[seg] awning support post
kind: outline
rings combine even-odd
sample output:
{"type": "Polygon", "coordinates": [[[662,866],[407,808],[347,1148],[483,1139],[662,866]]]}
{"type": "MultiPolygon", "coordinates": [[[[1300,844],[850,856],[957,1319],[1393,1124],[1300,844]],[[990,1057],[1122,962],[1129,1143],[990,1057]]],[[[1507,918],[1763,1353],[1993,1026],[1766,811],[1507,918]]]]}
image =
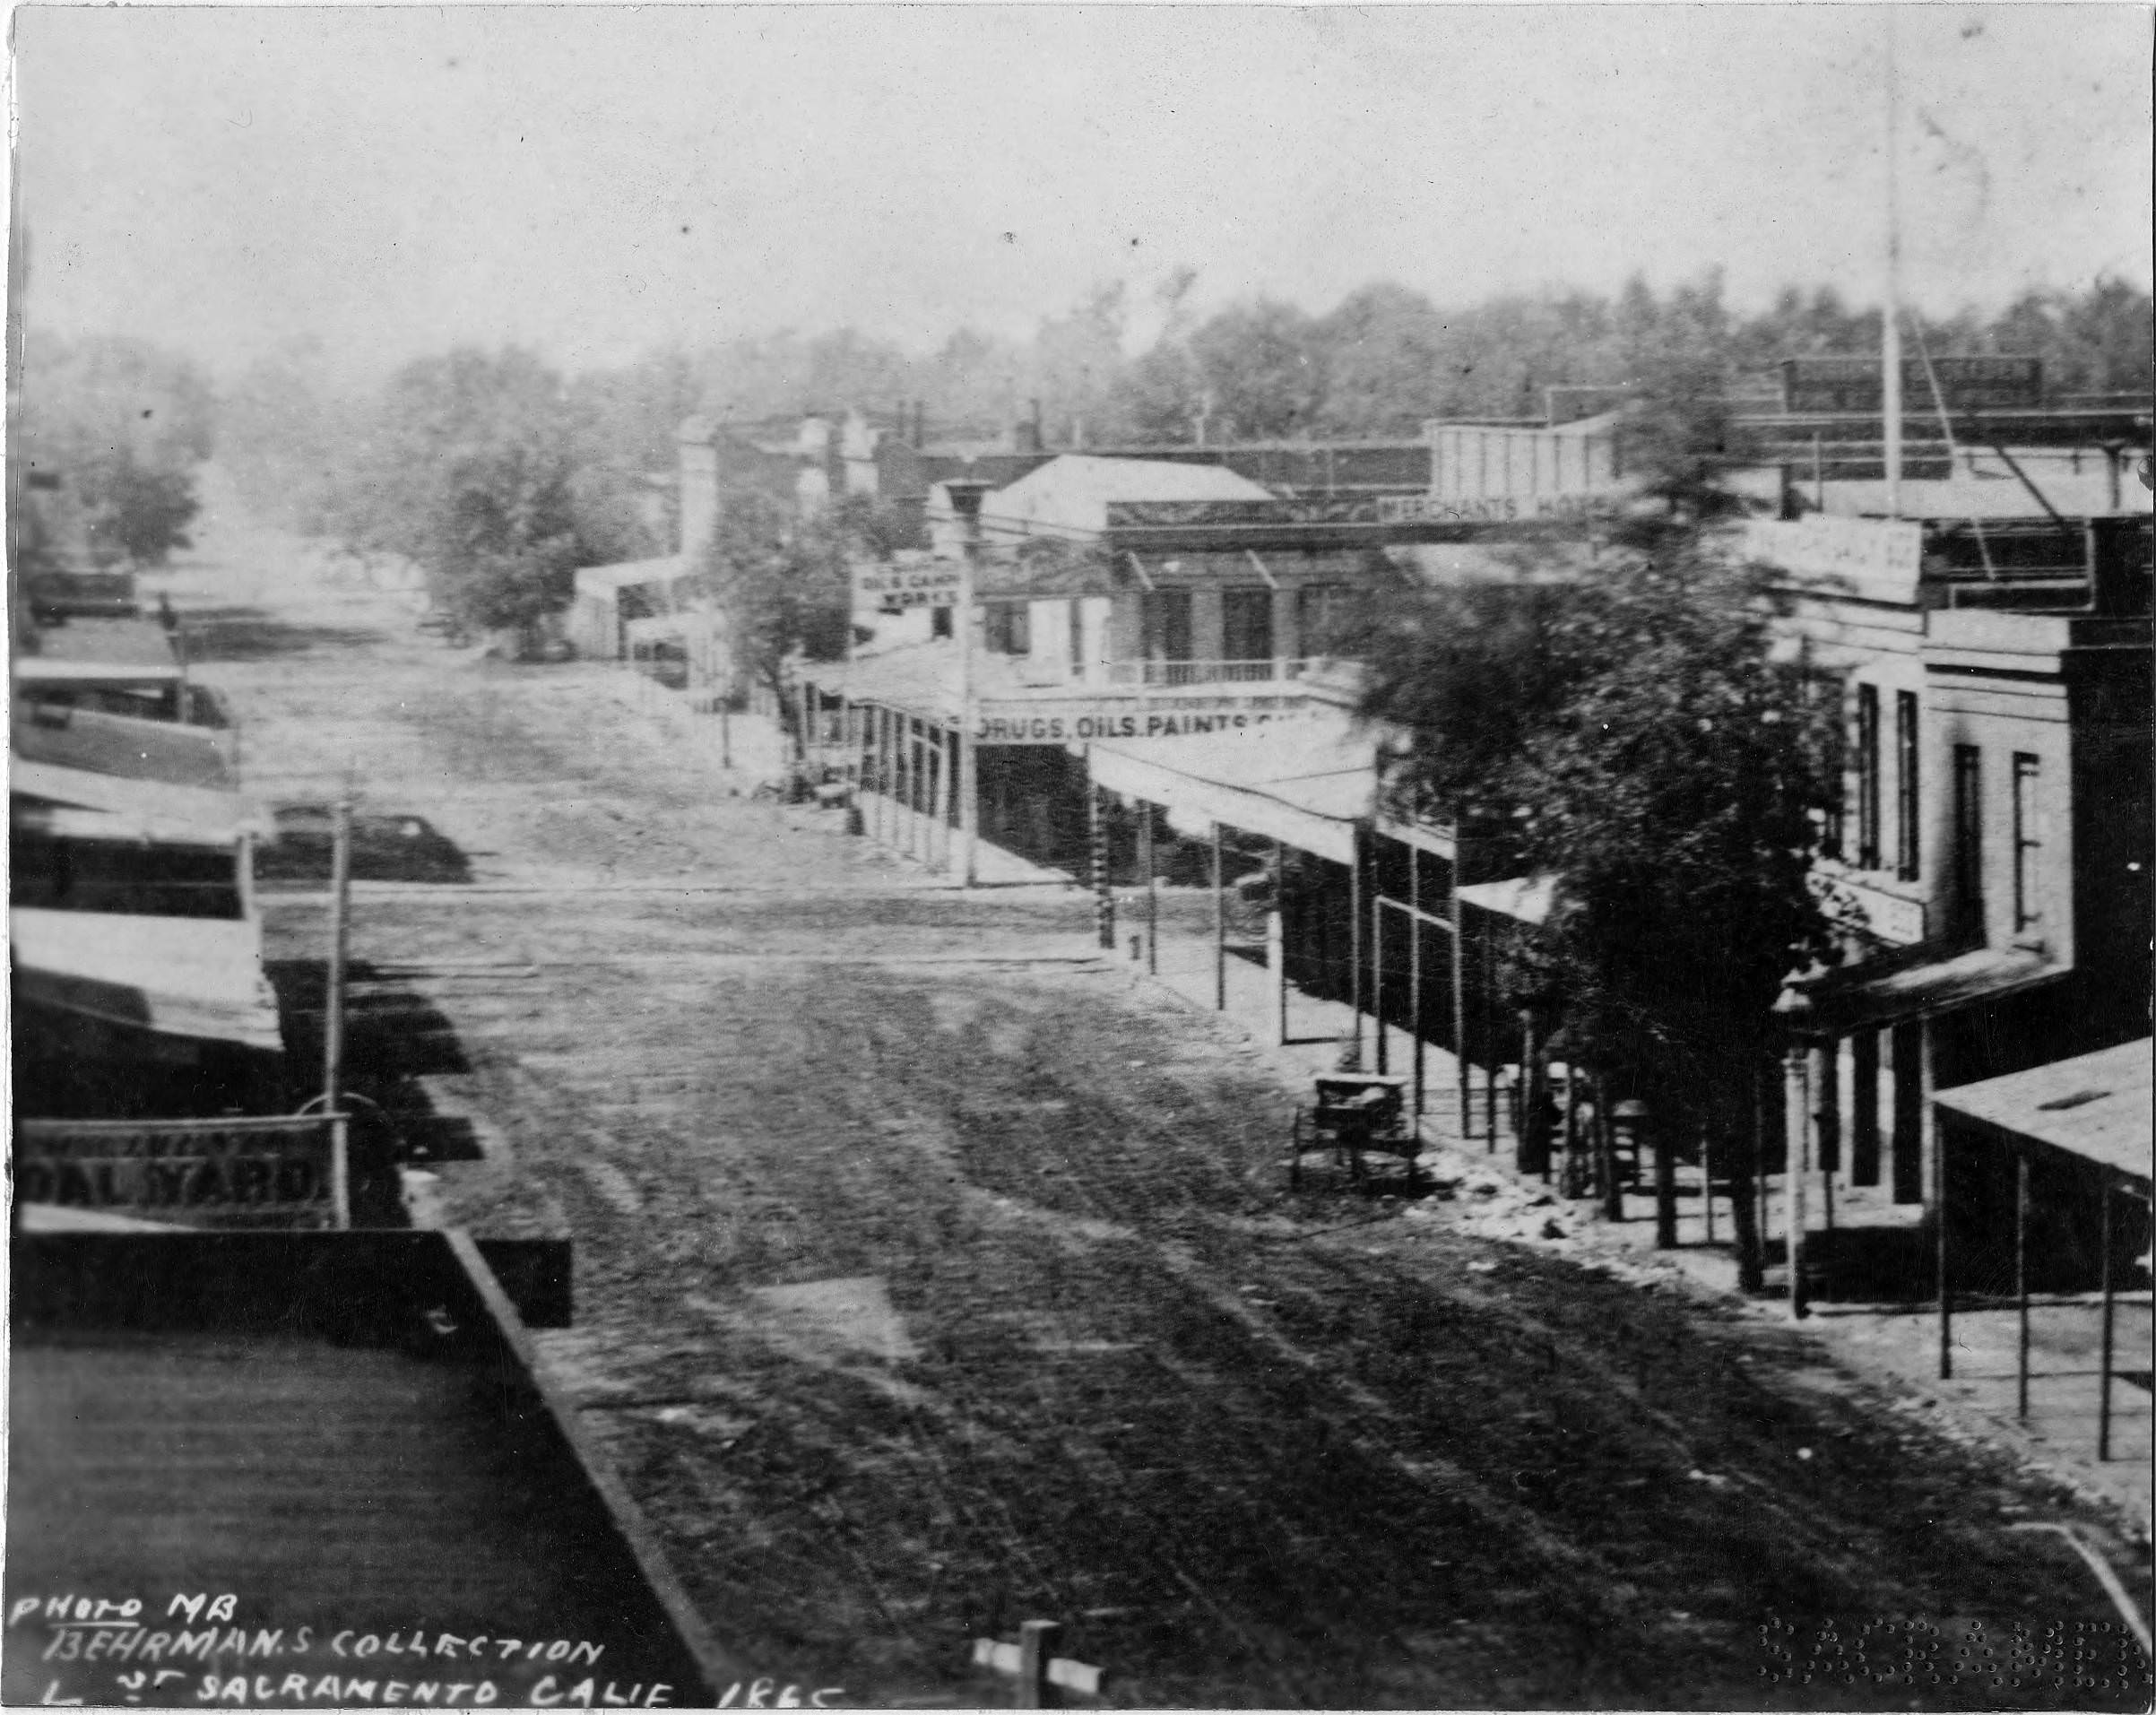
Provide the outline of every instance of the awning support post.
{"type": "Polygon", "coordinates": [[[1485,933],[1481,951],[1482,1010],[1486,1061],[1485,1070],[1485,1116],[1488,1154],[1496,1154],[1498,1136],[1497,1087],[1498,1068],[1496,1058],[1498,1037],[1498,1019],[1495,990],[1497,952],[1493,933],[1485,933]]]}
{"type": "Polygon", "coordinates": [[[1145,892],[1145,944],[1147,975],[1156,977],[1158,974],[1157,953],[1158,898],[1154,805],[1148,801],[1140,799],[1138,806],[1139,817],[1139,843],[1145,892]]]}
{"type": "Polygon", "coordinates": [[[1087,787],[1089,828],[1089,865],[1095,898],[1095,917],[1098,943],[1104,949],[1114,948],[1114,905],[1109,870],[1109,839],[1102,791],[1093,780],[1088,750],[1087,760],[1087,787]]]}
{"type": "Polygon", "coordinates": [[[959,669],[957,789],[964,857],[961,875],[962,886],[971,889],[978,881],[979,815],[978,747],[974,673],[976,625],[975,550],[968,550],[954,623],[957,634],[959,669]]]}
{"type": "Polygon", "coordinates": [[[1473,1134],[1472,1091],[1468,1067],[1465,996],[1466,940],[1464,909],[1459,895],[1459,876],[1466,854],[1465,838],[1456,838],[1451,876],[1451,978],[1453,1044],[1461,1135],[1464,1140],[1473,1134]]]}
{"type": "Polygon", "coordinates": [[[1803,1271],[1806,1225],[1805,1184],[1808,1170],[1810,1118],[1807,1050],[1800,1040],[1791,1040],[1784,1053],[1786,1178],[1788,1203],[1787,1265],[1788,1278],[1788,1303],[1791,1321],[1801,1320],[1807,1314],[1803,1271]]]}
{"type": "Polygon", "coordinates": [[[1354,836],[1349,863],[1350,974],[1351,1042],[1355,1063],[1358,1066],[1362,1063],[1363,1035],[1364,922],[1362,905],[1362,852],[1359,832],[1354,836]]]}
{"type": "Polygon", "coordinates": [[[1213,888],[1214,923],[1214,998],[1216,1009],[1225,1011],[1226,998],[1226,922],[1222,825],[1215,820],[1211,826],[1211,873],[1213,888]]]}
{"type": "Polygon", "coordinates": [[[1369,888],[1371,901],[1369,929],[1371,1008],[1375,1053],[1375,1070],[1380,1075],[1390,1074],[1390,1037],[1384,1009],[1385,1001],[1383,942],[1384,921],[1383,904],[1375,859],[1375,838],[1371,843],[1369,888]]]}
{"type": "Polygon", "coordinates": [[[2016,1151],[2016,1194],[2015,1274],[2018,1318],[2017,1338],[2017,1419],[2025,1422],[2029,1414],[2030,1341],[2030,1313],[2027,1257],[2030,1189],[2030,1165],[2026,1149],[2016,1151]]]}
{"type": "Polygon", "coordinates": [[[957,793],[958,753],[963,742],[958,729],[946,727],[939,730],[937,749],[938,772],[940,787],[938,817],[942,843],[942,866],[947,875],[956,869],[954,848],[954,819],[957,793]]]}
{"type": "Polygon", "coordinates": [[[2102,1298],[2100,1347],[2100,1382],[2098,1459],[2100,1463],[2110,1459],[2116,1292],[2112,1268],[2114,1199],[2112,1186],[2108,1177],[2101,1191],[2100,1207],[2100,1267],[2102,1298]]]}
{"type": "Polygon", "coordinates": [[[1833,1230],[1834,1178],[1840,1166],[1840,1039],[1831,1039],[1818,1046],[1815,1061],[1817,1162],[1822,1179],[1823,1219],[1826,1231],[1833,1230]]]}
{"type": "Polygon", "coordinates": [[[1426,1093],[1422,951],[1424,934],[1420,901],[1421,852],[1411,845],[1408,849],[1409,876],[1409,933],[1410,1026],[1413,1038],[1412,1088],[1414,1118],[1418,1127],[1424,1115],[1426,1093]]]}
{"type": "Polygon", "coordinates": [[[1701,1192],[1703,1224],[1703,1243],[1711,1249],[1717,1241],[1713,1199],[1713,1146],[1714,1128],[1710,1123],[1701,1130],[1701,1192]]]}
{"type": "Polygon", "coordinates": [[[1278,1043],[1284,1046],[1289,1040],[1289,987],[1286,968],[1285,874],[1285,845],[1277,837],[1272,845],[1273,908],[1268,925],[1268,951],[1271,959],[1276,992],[1278,1043]]]}
{"type": "Polygon", "coordinates": [[[1859,1187],[1877,1186],[1880,1175],[1880,1139],[1878,1102],[1879,1035],[1875,1029],[1860,1030],[1852,1040],[1851,1183],[1859,1187]]]}
{"type": "Polygon", "coordinates": [[[912,771],[910,799],[914,813],[914,838],[918,857],[925,868],[931,864],[933,857],[931,818],[933,810],[926,721],[918,715],[908,719],[909,751],[912,771]]]}
{"type": "Polygon", "coordinates": [[[1944,1133],[1934,1139],[1931,1159],[1933,1165],[1933,1208],[1936,1236],[1936,1285],[1939,1310],[1939,1379],[1952,1380],[1952,1304],[1945,1153],[1944,1133]]]}

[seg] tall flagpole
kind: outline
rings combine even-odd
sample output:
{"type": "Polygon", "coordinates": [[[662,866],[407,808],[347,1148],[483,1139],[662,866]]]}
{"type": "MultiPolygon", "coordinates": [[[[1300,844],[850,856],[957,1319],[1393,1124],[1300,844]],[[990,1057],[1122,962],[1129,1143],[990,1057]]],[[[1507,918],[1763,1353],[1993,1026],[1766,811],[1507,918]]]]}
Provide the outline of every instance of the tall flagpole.
{"type": "Polygon", "coordinates": [[[1898,178],[1898,106],[1895,6],[1885,7],[1885,148],[1886,168],[1886,283],[1883,348],[1885,510],[1890,517],[1900,517],[1902,468],[1902,361],[1900,322],[1901,272],[1898,178]]]}

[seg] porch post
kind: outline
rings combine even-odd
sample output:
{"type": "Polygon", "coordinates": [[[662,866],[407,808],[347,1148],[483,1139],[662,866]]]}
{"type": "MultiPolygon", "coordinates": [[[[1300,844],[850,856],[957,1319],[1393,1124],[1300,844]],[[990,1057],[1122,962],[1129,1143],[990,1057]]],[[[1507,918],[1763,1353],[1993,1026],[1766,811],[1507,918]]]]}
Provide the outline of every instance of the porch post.
{"type": "Polygon", "coordinates": [[[1485,1069],[1485,1113],[1488,1153],[1495,1154],[1498,1137],[1497,1102],[1498,1063],[1495,1059],[1499,1038],[1495,979],[1497,954],[1494,933],[1485,933],[1481,949],[1480,968],[1482,981],[1481,1010],[1485,1028],[1484,1042],[1487,1058],[1485,1069]]]}
{"type": "Polygon", "coordinates": [[[2100,1266],[2101,1279],[2102,1302],[2100,1347],[2100,1390],[2098,1460],[2108,1461],[2110,1456],[2111,1409],[2115,1324],[2115,1290],[2112,1264],[2113,1239],[2113,1188],[2107,1176],[2100,1196],[2100,1266]]]}
{"type": "Polygon", "coordinates": [[[1381,1075],[1390,1073],[1390,1042],[1385,1013],[1383,939],[1384,921],[1382,893],[1375,857],[1375,838],[1371,843],[1370,904],[1371,992],[1372,1025],[1375,1050],[1375,1070],[1381,1075]]]}
{"type": "Polygon", "coordinates": [[[935,806],[934,784],[930,755],[929,725],[925,716],[916,716],[912,723],[915,780],[914,799],[918,805],[920,855],[925,868],[933,862],[933,818],[935,806]]]}
{"type": "Polygon", "coordinates": [[[1918,1146],[1923,1160],[1934,1162],[1934,1179],[1944,1189],[1944,1175],[1936,1167],[1938,1136],[1933,1099],[1935,1085],[1936,1035],[1934,1018],[1927,1015],[1918,1026],[1918,1066],[1920,1103],[1918,1113],[1918,1146]]]}
{"type": "Polygon", "coordinates": [[[1920,1065],[1925,1057],[1922,1027],[1911,1022],[1892,1026],[1891,1035],[1893,1113],[1892,1175],[1892,1200],[1896,1204],[1920,1203],[1923,1200],[1922,1113],[1925,1106],[1924,1073],[1920,1065]]]}
{"type": "Polygon", "coordinates": [[[1936,1279],[1939,1315],[1939,1344],[1938,1364],[1940,1380],[1953,1378],[1952,1338],[1952,1309],[1945,1155],[1942,1141],[1935,1139],[1931,1158],[1933,1172],[1933,1212],[1935,1224],[1936,1279]]]}
{"type": "Polygon", "coordinates": [[[1456,836],[1450,903],[1452,922],[1450,952],[1453,1037],[1461,1136],[1463,1140],[1472,1135],[1472,1094],[1468,1062],[1465,990],[1466,931],[1464,907],[1459,896],[1459,873],[1466,849],[1464,839],[1456,836]]]}
{"type": "Polygon", "coordinates": [[[1353,836],[1349,865],[1350,969],[1350,994],[1353,1049],[1356,1064],[1360,1066],[1363,1041],[1364,924],[1362,901],[1363,882],[1361,842],[1358,829],[1353,836]]]}
{"type": "Polygon", "coordinates": [[[2030,1297],[2027,1262],[2027,1247],[2030,1189],[2029,1159],[2025,1149],[2016,1150],[2016,1200],[2015,1273],[2018,1310],[2017,1350],[2017,1418],[2024,1422],[2028,1417],[2030,1343],[2030,1297]]]}
{"type": "Polygon", "coordinates": [[[1536,1130],[1531,1112],[1537,1081],[1531,1072],[1539,1047],[1533,1008],[1522,1007],[1520,1010],[1520,1075],[1516,1087],[1520,1109],[1515,1126],[1515,1170],[1524,1174],[1540,1170],[1546,1178],[1548,1168],[1547,1148],[1543,1148],[1539,1164],[1535,1159],[1530,1139],[1536,1130]]]}
{"type": "Polygon", "coordinates": [[[937,772],[939,785],[938,819],[942,843],[942,867],[947,874],[954,869],[954,814],[957,793],[957,755],[960,741],[957,728],[946,726],[937,728],[937,772]]]}
{"type": "Polygon", "coordinates": [[[1853,1087],[1852,1093],[1850,1173],[1853,1185],[1862,1187],[1877,1186],[1880,1175],[1880,1140],[1878,1103],[1879,1036],[1875,1029],[1859,1030],[1851,1041],[1853,1087]]]}
{"type": "Polygon", "coordinates": [[[891,786],[888,759],[888,709],[879,705],[871,709],[871,725],[876,793],[874,836],[879,844],[889,844],[889,801],[891,786]]]}
{"type": "Polygon", "coordinates": [[[968,711],[961,714],[957,754],[958,773],[957,784],[962,851],[961,880],[965,888],[975,887],[978,879],[979,816],[979,786],[978,742],[972,727],[972,714],[968,711]]]}
{"type": "Polygon", "coordinates": [[[1214,948],[1214,988],[1216,1010],[1225,1010],[1225,949],[1226,921],[1222,825],[1216,820],[1211,825],[1211,876],[1213,888],[1214,948]]]}
{"type": "Polygon", "coordinates": [[[1283,842],[1275,838],[1272,850],[1274,908],[1268,949],[1273,958],[1279,1044],[1286,1045],[1289,1037],[1289,990],[1286,968],[1286,938],[1285,882],[1285,849],[1283,842]]]}
{"type": "Polygon", "coordinates": [[[1832,1037],[1814,1050],[1814,1076],[1816,1080],[1815,1098],[1817,1166],[1822,1175],[1823,1211],[1826,1230],[1833,1230],[1833,1179],[1840,1165],[1840,1039],[1832,1037]]]}
{"type": "Polygon", "coordinates": [[[1421,850],[1411,845],[1408,849],[1409,876],[1409,938],[1410,1026],[1413,1040],[1412,1090],[1414,1116],[1418,1124],[1424,1116],[1426,1087],[1424,1055],[1424,1009],[1423,988],[1422,948],[1424,927],[1420,899],[1421,850]]]}
{"type": "Polygon", "coordinates": [[[1088,852],[1095,902],[1097,940],[1102,948],[1113,950],[1114,943],[1114,906],[1109,870],[1108,835],[1102,793],[1093,779],[1088,749],[1086,758],[1089,844],[1088,852]]]}
{"type": "Polygon", "coordinates": [[[1145,892],[1145,941],[1147,975],[1157,975],[1157,911],[1158,895],[1156,883],[1154,807],[1148,800],[1139,799],[1138,805],[1139,819],[1139,845],[1145,892]]]}
{"type": "Polygon", "coordinates": [[[1806,1224],[1805,1185],[1809,1166],[1810,1124],[1807,1052],[1802,1042],[1793,1037],[1784,1054],[1786,1163],[1785,1167],[1788,1203],[1787,1261],[1790,1320],[1802,1320],[1806,1313],[1802,1269],[1806,1224]]]}

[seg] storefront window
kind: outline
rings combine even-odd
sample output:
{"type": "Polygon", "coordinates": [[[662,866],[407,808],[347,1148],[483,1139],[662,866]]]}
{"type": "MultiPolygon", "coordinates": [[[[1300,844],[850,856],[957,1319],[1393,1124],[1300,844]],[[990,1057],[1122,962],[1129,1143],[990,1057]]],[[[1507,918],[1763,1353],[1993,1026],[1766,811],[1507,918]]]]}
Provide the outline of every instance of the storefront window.
{"type": "Polygon", "coordinates": [[[1904,691],[1896,693],[1897,801],[1897,827],[1898,878],[1913,882],[1920,878],[1921,804],[1919,795],[1919,745],[1918,697],[1914,693],[1904,691]]]}
{"type": "Polygon", "coordinates": [[[2015,923],[2017,932],[2039,922],[2041,914],[2038,887],[2038,870],[2041,847],[2041,823],[2039,807],[2039,760],[2034,756],[2017,752],[2013,760],[2015,923]]]}
{"type": "Polygon", "coordinates": [[[1880,862],[1881,775],[1879,693],[1876,687],[1867,683],[1857,687],[1856,750],[1857,828],[1857,865],[1864,870],[1878,869],[1880,862]]]}
{"type": "Polygon", "coordinates": [[[985,604],[983,619],[983,645],[990,653],[1008,655],[1025,656],[1030,653],[1029,604],[1024,602],[992,602],[985,604]]]}

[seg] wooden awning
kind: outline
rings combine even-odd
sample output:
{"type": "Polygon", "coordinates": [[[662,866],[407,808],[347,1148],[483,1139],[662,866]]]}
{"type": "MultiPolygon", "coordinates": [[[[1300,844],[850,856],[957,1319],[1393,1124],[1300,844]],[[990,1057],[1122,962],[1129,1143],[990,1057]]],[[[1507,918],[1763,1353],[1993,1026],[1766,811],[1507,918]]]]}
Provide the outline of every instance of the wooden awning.
{"type": "Polygon", "coordinates": [[[2152,1176],[2152,1042],[2144,1039],[1940,1092],[1934,1098],[1937,1111],[2014,1148],[2036,1145],[2078,1157],[2147,1187],[2152,1176]]]}

